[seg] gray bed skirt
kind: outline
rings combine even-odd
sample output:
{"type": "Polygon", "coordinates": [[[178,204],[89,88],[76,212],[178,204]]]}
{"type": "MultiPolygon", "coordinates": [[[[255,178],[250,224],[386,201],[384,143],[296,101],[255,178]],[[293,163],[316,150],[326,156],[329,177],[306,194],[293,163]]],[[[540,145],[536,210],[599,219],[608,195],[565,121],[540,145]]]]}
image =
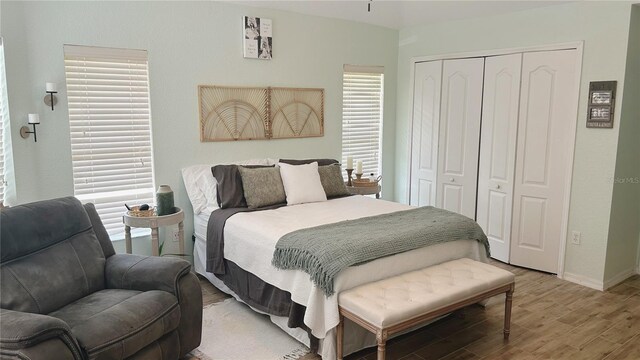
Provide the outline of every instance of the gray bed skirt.
{"type": "Polygon", "coordinates": [[[300,328],[307,332],[310,342],[310,350],[315,354],[318,349],[319,341],[316,337],[312,335],[310,330],[304,323],[304,318],[306,307],[291,300],[291,294],[272,285],[265,282],[255,275],[243,269],[233,262],[225,259],[223,262],[224,268],[224,274],[213,274],[219,279],[243,301],[250,306],[262,312],[272,315],[288,318],[287,326],[291,328],[300,328]]]}

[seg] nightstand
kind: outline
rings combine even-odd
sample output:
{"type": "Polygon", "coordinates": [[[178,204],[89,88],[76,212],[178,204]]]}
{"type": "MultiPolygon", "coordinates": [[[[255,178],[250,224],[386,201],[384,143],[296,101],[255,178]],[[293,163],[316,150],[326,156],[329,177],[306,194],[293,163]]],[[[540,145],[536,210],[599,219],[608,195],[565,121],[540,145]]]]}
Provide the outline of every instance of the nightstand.
{"type": "Polygon", "coordinates": [[[137,217],[129,215],[126,212],[123,216],[123,222],[125,226],[125,236],[126,252],[130,255],[132,251],[131,238],[131,227],[140,228],[151,228],[152,250],[152,256],[159,256],[159,251],[158,228],[160,227],[178,224],[178,228],[179,246],[180,254],[184,254],[184,235],[183,226],[184,214],[183,210],[176,208],[177,212],[168,215],[160,216],[137,217]]]}
{"type": "Polygon", "coordinates": [[[376,185],[378,186],[347,186],[347,190],[352,194],[357,195],[375,195],[376,199],[380,199],[381,185],[376,185]]]}

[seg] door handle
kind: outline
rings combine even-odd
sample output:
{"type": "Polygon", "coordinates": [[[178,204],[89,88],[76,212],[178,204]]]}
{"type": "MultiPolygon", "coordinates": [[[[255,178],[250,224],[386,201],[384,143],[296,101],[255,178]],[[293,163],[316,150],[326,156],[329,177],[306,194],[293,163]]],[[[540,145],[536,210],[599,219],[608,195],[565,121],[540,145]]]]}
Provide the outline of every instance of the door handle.
{"type": "Polygon", "coordinates": [[[451,183],[455,182],[455,178],[450,178],[450,182],[453,182],[451,183]]]}
{"type": "Polygon", "coordinates": [[[501,189],[501,185],[497,184],[499,185],[496,185],[496,189],[501,189]]]}

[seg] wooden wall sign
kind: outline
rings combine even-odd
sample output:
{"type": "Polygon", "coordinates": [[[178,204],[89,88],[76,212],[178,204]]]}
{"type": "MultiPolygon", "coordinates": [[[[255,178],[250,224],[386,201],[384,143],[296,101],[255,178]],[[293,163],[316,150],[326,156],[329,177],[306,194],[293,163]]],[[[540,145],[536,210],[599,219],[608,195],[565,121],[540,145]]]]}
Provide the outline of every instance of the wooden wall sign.
{"type": "Polygon", "coordinates": [[[200,142],[223,141],[317,137],[324,135],[324,89],[298,88],[223,87],[219,86],[199,85],[200,142]]]}
{"type": "Polygon", "coordinates": [[[615,104],[615,98],[617,83],[617,81],[599,81],[595,82],[590,82],[589,91],[588,109],[586,126],[589,128],[613,128],[613,120],[615,104]]]}

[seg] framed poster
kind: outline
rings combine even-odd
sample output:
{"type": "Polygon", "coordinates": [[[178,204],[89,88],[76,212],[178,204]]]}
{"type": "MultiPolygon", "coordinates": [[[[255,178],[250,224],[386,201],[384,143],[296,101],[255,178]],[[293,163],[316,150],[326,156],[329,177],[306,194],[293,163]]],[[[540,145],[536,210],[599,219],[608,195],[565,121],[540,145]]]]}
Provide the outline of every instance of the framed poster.
{"type": "Polygon", "coordinates": [[[243,48],[244,58],[261,59],[269,60],[273,57],[273,52],[272,48],[273,44],[272,35],[272,19],[244,16],[243,19],[243,29],[244,35],[243,48]]]}

